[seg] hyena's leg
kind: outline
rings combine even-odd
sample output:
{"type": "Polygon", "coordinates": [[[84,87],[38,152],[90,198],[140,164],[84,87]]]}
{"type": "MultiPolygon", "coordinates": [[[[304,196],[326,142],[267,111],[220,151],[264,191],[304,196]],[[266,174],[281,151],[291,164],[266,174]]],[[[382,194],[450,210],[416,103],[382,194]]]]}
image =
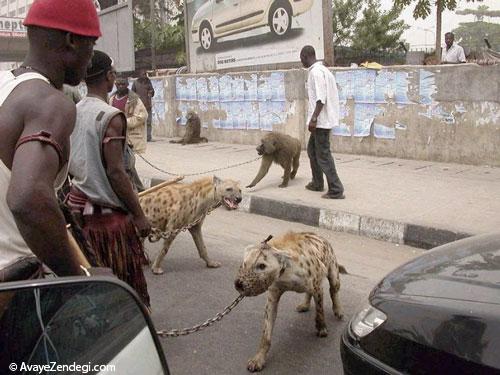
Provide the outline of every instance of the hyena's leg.
{"type": "Polygon", "coordinates": [[[340,287],[340,281],[338,269],[336,264],[331,264],[328,270],[328,279],[330,286],[330,296],[332,301],[333,307],[333,312],[337,319],[342,319],[343,315],[338,296],[338,294],[340,287]]]}
{"type": "Polygon", "coordinates": [[[162,248],[157,256],[154,261],[152,267],[152,272],[157,275],[160,275],[164,273],[163,269],[161,268],[161,264],[169,249],[172,243],[176,236],[177,235],[174,235],[164,239],[162,248]]]}
{"type": "Polygon", "coordinates": [[[303,303],[297,306],[296,311],[299,312],[305,312],[309,311],[310,307],[310,304],[312,295],[309,293],[305,293],[305,297],[303,303]]]}
{"type": "Polygon", "coordinates": [[[198,251],[199,255],[206,263],[207,267],[212,268],[217,268],[222,265],[218,262],[210,260],[208,256],[206,247],[204,243],[202,235],[201,228],[203,221],[189,229],[198,251]]]}
{"type": "Polygon", "coordinates": [[[323,290],[320,284],[315,289],[313,296],[315,301],[316,309],[316,317],[315,319],[317,334],[320,337],[326,337],[328,334],[328,332],[325,321],[323,305],[323,290]]]}
{"type": "Polygon", "coordinates": [[[282,292],[276,289],[269,289],[265,312],[265,317],[263,329],[263,332],[258,350],[255,356],[248,361],[247,369],[251,372],[261,371],[264,367],[267,355],[271,345],[272,332],[276,318],[278,305],[282,292]]]}

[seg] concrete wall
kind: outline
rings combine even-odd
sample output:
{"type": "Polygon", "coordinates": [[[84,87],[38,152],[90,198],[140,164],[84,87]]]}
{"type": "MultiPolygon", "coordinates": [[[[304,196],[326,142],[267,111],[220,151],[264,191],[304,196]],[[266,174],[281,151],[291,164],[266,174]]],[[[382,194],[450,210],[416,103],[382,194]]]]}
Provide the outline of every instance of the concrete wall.
{"type": "MultiPolygon", "coordinates": [[[[364,69],[334,68],[341,100],[341,126],[333,131],[332,149],[337,152],[483,165],[500,166],[500,66],[480,67],[472,63],[458,66],[404,66],[385,68],[380,71],[372,71],[364,69]]],[[[164,116],[155,115],[155,133],[166,136],[182,136],[187,110],[194,110],[199,114],[205,127],[201,133],[210,140],[246,144],[257,144],[266,129],[280,131],[299,138],[305,146],[308,136],[305,123],[307,102],[305,86],[306,70],[220,74],[171,76],[160,79],[156,84],[164,87],[164,116]],[[203,82],[215,82],[213,88],[203,82]],[[217,93],[210,91],[218,84],[217,93]]]]}

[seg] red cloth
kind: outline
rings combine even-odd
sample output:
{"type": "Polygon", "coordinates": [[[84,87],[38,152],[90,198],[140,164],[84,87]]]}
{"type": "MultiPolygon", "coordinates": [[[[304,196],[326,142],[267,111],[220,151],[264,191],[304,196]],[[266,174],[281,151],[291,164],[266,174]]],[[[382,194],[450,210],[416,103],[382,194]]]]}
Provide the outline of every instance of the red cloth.
{"type": "Polygon", "coordinates": [[[100,37],[101,35],[99,20],[95,6],[92,0],[35,0],[30,9],[23,23],[26,26],[36,26],[61,30],[84,36],[93,37],[100,37]]]}
{"type": "Polygon", "coordinates": [[[128,98],[128,95],[120,99],[116,98],[119,96],[115,95],[112,102],[112,106],[120,110],[125,113],[125,109],[128,98]]]}
{"type": "Polygon", "coordinates": [[[150,299],[147,289],[147,285],[142,268],[143,264],[148,264],[141,239],[137,236],[136,229],[129,215],[125,212],[93,205],[94,214],[83,215],[88,200],[84,193],[72,186],[67,203],[74,215],[79,214],[82,225],[82,231],[84,236],[89,243],[94,252],[98,266],[111,268],[114,274],[134,288],[141,298],[145,305],[150,306],[150,299]],[[111,213],[102,213],[103,208],[111,213]]]}

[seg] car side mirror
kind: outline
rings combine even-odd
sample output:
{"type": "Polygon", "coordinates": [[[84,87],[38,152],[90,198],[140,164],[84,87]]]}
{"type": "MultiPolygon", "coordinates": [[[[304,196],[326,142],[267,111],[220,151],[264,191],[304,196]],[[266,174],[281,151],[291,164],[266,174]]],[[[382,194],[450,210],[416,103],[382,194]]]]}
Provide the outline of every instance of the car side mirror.
{"type": "Polygon", "coordinates": [[[72,277],[4,283],[0,283],[0,373],[39,373],[40,370],[61,372],[99,374],[112,373],[121,374],[169,374],[168,365],[148,312],[135,293],[130,287],[117,279],[105,277],[72,277]]]}

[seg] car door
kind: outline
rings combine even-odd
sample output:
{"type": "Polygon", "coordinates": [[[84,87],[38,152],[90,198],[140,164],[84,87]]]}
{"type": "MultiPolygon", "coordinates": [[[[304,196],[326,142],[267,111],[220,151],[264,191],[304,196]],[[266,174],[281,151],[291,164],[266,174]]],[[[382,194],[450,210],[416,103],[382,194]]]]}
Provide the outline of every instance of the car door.
{"type": "Polygon", "coordinates": [[[241,15],[242,23],[241,27],[248,27],[267,24],[267,19],[266,15],[269,7],[273,0],[243,0],[241,6],[241,15]]]}
{"type": "Polygon", "coordinates": [[[249,0],[214,0],[213,17],[213,23],[215,30],[215,34],[218,36],[235,31],[239,28],[241,24],[240,13],[240,5],[242,2],[251,1],[249,0]]]}

